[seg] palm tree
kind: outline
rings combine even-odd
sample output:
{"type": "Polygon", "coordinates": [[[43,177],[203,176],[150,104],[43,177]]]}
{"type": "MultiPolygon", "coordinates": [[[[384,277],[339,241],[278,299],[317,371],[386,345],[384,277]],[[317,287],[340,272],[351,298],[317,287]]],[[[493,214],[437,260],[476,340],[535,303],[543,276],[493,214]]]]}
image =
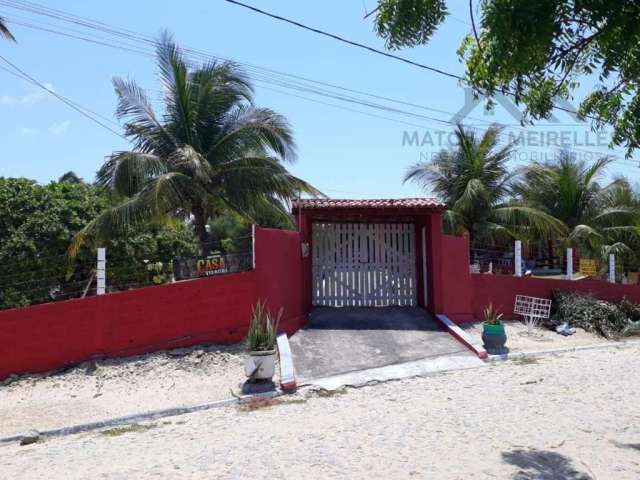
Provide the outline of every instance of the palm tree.
{"type": "Polygon", "coordinates": [[[16,40],[6,25],[6,20],[2,17],[0,17],[0,37],[4,37],[4,38],[13,42],[16,42],[16,40]]]}
{"type": "Polygon", "coordinates": [[[626,243],[638,235],[638,205],[632,188],[625,179],[617,179],[603,186],[599,183],[608,167],[614,159],[609,157],[600,158],[590,165],[577,159],[565,150],[555,162],[535,163],[525,168],[522,181],[517,184],[514,189],[523,201],[550,214],[562,221],[568,228],[567,235],[561,238],[565,243],[580,247],[588,252],[619,253],[630,250],[626,243]]]}
{"type": "Polygon", "coordinates": [[[479,139],[473,131],[458,125],[455,131],[457,142],[456,148],[440,151],[432,161],[418,163],[409,168],[404,181],[414,181],[432,192],[447,204],[448,208],[444,215],[444,227],[446,232],[459,234],[465,232],[469,235],[470,246],[486,242],[491,243],[529,236],[533,234],[548,236],[566,231],[564,225],[554,217],[536,208],[516,203],[512,200],[511,186],[518,173],[509,170],[507,163],[512,152],[512,145],[497,146],[501,129],[496,126],[490,127],[479,139]]]}
{"type": "Polygon", "coordinates": [[[133,142],[134,150],[113,153],[97,173],[97,183],[107,187],[123,198],[123,202],[100,215],[75,237],[70,248],[71,255],[77,250],[85,237],[92,234],[99,238],[121,233],[129,226],[164,220],[167,216],[190,218],[204,256],[208,252],[209,235],[206,227],[208,219],[228,208],[251,220],[264,215],[286,217],[286,203],[303,193],[320,194],[314,187],[290,174],[282,163],[295,161],[295,148],[290,127],[284,117],[269,109],[253,107],[252,89],[248,79],[235,64],[228,62],[212,62],[194,69],[188,64],[182,52],[166,32],[157,43],[157,58],[163,95],[164,113],[159,117],[144,91],[133,81],[115,78],[114,85],[118,99],[117,116],[124,121],[125,135],[133,142]]]}

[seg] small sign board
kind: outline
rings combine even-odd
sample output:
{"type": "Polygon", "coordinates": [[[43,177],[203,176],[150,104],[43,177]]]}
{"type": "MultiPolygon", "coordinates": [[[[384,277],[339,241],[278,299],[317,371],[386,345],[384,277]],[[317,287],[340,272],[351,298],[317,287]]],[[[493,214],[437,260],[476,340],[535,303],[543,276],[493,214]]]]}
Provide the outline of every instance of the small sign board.
{"type": "Polygon", "coordinates": [[[595,259],[581,258],[579,264],[579,270],[582,275],[589,276],[596,276],[597,274],[596,262],[595,259]]]}
{"type": "Polygon", "coordinates": [[[222,255],[214,255],[206,258],[202,258],[198,260],[196,264],[197,272],[199,277],[204,277],[227,273],[228,273],[227,263],[222,255]]]}

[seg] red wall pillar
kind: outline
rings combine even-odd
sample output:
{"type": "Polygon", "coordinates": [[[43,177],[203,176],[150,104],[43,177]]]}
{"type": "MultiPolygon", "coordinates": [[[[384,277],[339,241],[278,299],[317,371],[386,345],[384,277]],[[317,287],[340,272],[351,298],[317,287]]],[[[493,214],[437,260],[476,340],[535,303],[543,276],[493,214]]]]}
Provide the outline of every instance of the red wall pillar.
{"type": "Polygon", "coordinates": [[[431,213],[426,217],[427,235],[427,259],[428,263],[427,276],[428,302],[427,309],[431,314],[443,313],[443,268],[441,256],[442,248],[442,241],[441,224],[442,222],[441,213],[431,213]]]}
{"type": "Polygon", "coordinates": [[[312,219],[303,212],[296,216],[296,220],[300,234],[302,244],[308,246],[307,255],[302,257],[302,269],[300,281],[302,286],[302,307],[306,314],[309,314],[312,308],[312,250],[313,246],[312,239],[312,219]]]}

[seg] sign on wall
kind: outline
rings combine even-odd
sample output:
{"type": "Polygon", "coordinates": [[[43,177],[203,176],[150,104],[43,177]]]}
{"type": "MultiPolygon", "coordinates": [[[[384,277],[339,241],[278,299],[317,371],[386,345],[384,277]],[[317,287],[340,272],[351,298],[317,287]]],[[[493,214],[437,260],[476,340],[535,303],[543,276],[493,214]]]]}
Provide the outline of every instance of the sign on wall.
{"type": "Polygon", "coordinates": [[[206,258],[202,258],[198,260],[196,264],[197,272],[199,277],[203,277],[215,275],[220,274],[228,273],[227,263],[222,255],[214,255],[206,258]]]}

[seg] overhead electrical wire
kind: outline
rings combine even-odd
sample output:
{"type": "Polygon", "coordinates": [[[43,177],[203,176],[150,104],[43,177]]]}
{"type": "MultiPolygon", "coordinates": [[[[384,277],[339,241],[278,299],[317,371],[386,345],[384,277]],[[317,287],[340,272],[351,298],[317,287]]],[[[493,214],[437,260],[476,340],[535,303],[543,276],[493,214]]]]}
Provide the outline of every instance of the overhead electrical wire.
{"type": "Polygon", "coordinates": [[[8,65],[24,79],[44,90],[64,103],[88,119],[114,134],[125,140],[128,140],[121,134],[93,116],[83,107],[78,106],[76,102],[70,100],[64,96],[51,89],[41,82],[17,66],[2,55],[0,55],[0,60],[8,65]]]}
{"type": "MultiPolygon", "coordinates": [[[[347,92],[435,112],[453,115],[449,112],[366,92],[262,67],[235,61],[248,69],[259,85],[265,83],[296,91],[330,98],[420,120],[449,125],[456,125],[452,121],[419,114],[372,102],[348,95],[341,94],[328,89],[308,85],[306,82],[347,92]]],[[[152,56],[153,52],[140,47],[140,42],[147,47],[157,47],[157,41],[152,38],[136,32],[78,16],[73,14],[39,5],[33,2],[14,0],[1,0],[0,5],[2,5],[55,19],[61,21],[68,22],[120,38],[117,42],[100,38],[89,38],[82,32],[78,35],[57,30],[50,28],[12,20],[10,15],[8,20],[17,24],[22,23],[25,27],[38,29],[52,33],[138,54],[152,56]],[[125,43],[122,39],[134,42],[136,44],[125,43]]],[[[229,61],[229,59],[196,49],[184,48],[185,54],[190,57],[206,61],[216,60],[229,61]]],[[[345,109],[359,113],[422,128],[426,126],[372,114],[355,109],[345,109]]],[[[332,103],[322,102],[288,92],[271,89],[279,93],[337,108],[342,108],[332,103]]],[[[635,162],[617,158],[616,161],[623,161],[636,166],[635,162]]],[[[519,125],[518,130],[529,131],[519,125]]],[[[467,126],[482,131],[481,127],[467,126]]],[[[593,155],[593,150],[582,150],[593,155]]],[[[492,123],[479,120],[488,125],[492,123]]],[[[610,152],[599,152],[606,155],[610,152]]]]}
{"type": "MultiPolygon", "coordinates": [[[[436,67],[434,67],[386,52],[367,45],[356,42],[326,31],[312,27],[279,15],[274,14],[245,3],[234,0],[223,0],[229,3],[245,8],[265,16],[293,25],[297,27],[353,46],[358,47],[383,56],[406,63],[410,64],[416,67],[431,71],[438,74],[459,80],[465,80],[461,75],[451,73],[436,67]]],[[[578,112],[559,106],[552,104],[554,108],[573,114],[577,114],[578,112]]],[[[507,91],[506,94],[513,95],[513,93],[507,91]]],[[[587,116],[591,119],[596,120],[596,118],[587,116]]]]}

